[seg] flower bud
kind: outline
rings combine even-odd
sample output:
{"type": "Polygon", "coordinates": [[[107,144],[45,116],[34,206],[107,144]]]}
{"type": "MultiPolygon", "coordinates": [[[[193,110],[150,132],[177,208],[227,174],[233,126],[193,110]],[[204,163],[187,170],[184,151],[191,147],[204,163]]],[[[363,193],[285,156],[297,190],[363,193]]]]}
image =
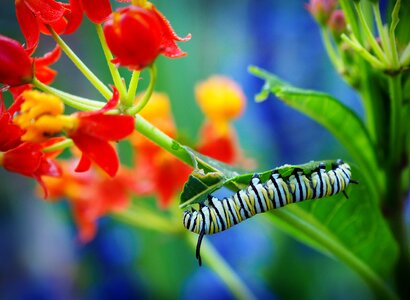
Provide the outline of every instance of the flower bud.
{"type": "Polygon", "coordinates": [[[180,38],[175,34],[166,18],[151,4],[148,8],[144,8],[137,6],[131,6],[120,9],[113,13],[104,26],[104,32],[107,44],[111,51],[116,57],[112,62],[129,68],[132,70],[140,70],[152,63],[156,58],[160,54],[173,58],[184,56],[186,53],[180,50],[174,41],[186,41],[190,39],[190,35],[184,38],[180,38]]]}
{"type": "Polygon", "coordinates": [[[335,10],[332,14],[328,22],[328,26],[330,30],[336,41],[340,41],[340,38],[341,34],[345,32],[347,27],[345,18],[344,14],[342,10],[335,10]]]}
{"type": "Polygon", "coordinates": [[[112,17],[105,23],[104,32],[109,48],[116,57],[113,62],[122,66],[126,66],[134,70],[139,70],[152,63],[160,53],[161,37],[160,25],[154,14],[149,10],[134,6],[130,6],[113,13],[112,17]]]}
{"type": "Polygon", "coordinates": [[[17,86],[25,84],[31,82],[33,77],[33,68],[32,63],[30,58],[22,46],[16,41],[7,37],[0,35],[0,83],[2,83],[11,86],[17,86]]]}
{"type": "Polygon", "coordinates": [[[325,26],[325,25],[329,19],[332,13],[336,8],[337,4],[336,0],[310,0],[310,1],[306,6],[306,7],[313,17],[321,26],[325,26]]]}

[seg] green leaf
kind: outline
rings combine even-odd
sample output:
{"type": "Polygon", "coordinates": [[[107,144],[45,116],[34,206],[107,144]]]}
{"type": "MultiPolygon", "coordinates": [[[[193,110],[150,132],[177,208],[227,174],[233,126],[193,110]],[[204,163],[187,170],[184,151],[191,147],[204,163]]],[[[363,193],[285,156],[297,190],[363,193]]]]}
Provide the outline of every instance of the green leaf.
{"type": "Polygon", "coordinates": [[[199,153],[191,148],[187,146],[182,146],[191,156],[194,162],[194,167],[197,169],[202,169],[207,172],[218,171],[224,174],[225,177],[232,177],[236,176],[244,170],[236,169],[229,165],[209,157],[199,153]]]}
{"type": "Polygon", "coordinates": [[[223,184],[223,177],[222,173],[217,172],[203,173],[203,170],[194,170],[192,174],[189,176],[188,180],[185,184],[182,192],[180,198],[180,207],[183,208],[191,204],[205,201],[208,195],[216,189],[220,188],[223,184]]]}
{"type": "Polygon", "coordinates": [[[397,26],[399,22],[399,13],[401,4],[401,0],[397,0],[394,6],[392,13],[392,17],[390,27],[390,36],[395,36],[395,31],[397,26]]]}
{"type": "Polygon", "coordinates": [[[265,71],[256,67],[250,67],[249,71],[256,76],[265,80],[262,90],[256,97],[257,101],[265,101],[270,92],[290,106],[304,113],[322,125],[334,135],[350,153],[359,166],[371,191],[373,196],[377,195],[384,190],[383,182],[380,171],[377,167],[373,144],[363,123],[353,111],[331,96],[320,92],[296,88],[265,71]]]}
{"type": "MultiPolygon", "coordinates": [[[[309,201],[298,204],[292,204],[280,209],[273,210],[267,217],[274,224],[301,241],[324,253],[342,261],[359,273],[382,298],[394,298],[393,294],[386,285],[384,280],[390,273],[398,255],[398,246],[391,233],[377,206],[372,200],[365,185],[361,183],[357,185],[351,185],[348,189],[349,199],[345,199],[341,194],[328,198],[309,201]]],[[[353,166],[352,173],[357,179],[362,180],[353,166]]]]}

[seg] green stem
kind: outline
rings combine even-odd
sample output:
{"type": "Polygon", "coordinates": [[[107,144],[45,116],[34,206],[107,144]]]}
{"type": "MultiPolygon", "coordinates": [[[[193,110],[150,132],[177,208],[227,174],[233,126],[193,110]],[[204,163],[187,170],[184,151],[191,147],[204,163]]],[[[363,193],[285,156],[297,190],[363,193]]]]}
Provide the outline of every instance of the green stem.
{"type": "Polygon", "coordinates": [[[172,222],[153,213],[145,208],[138,206],[131,209],[123,210],[112,214],[115,218],[123,222],[133,226],[144,228],[161,232],[162,233],[168,233],[175,234],[181,232],[172,222]]]}
{"type": "Polygon", "coordinates": [[[344,13],[347,23],[351,27],[353,35],[358,39],[359,43],[362,43],[362,38],[360,28],[356,18],[352,4],[352,1],[348,0],[339,0],[340,5],[344,13]]]}
{"type": "Polygon", "coordinates": [[[364,30],[367,40],[372,48],[377,57],[384,63],[385,67],[387,67],[389,62],[388,61],[385,54],[382,50],[374,37],[372,32],[369,27],[366,21],[359,3],[355,2],[354,4],[360,21],[364,30]]]}
{"type": "Polygon", "coordinates": [[[60,142],[54,144],[50,146],[43,149],[42,151],[45,152],[51,152],[68,148],[74,145],[74,143],[71,139],[67,138],[66,139],[60,142]]]}
{"type": "MultiPolygon", "coordinates": [[[[238,299],[249,300],[257,298],[253,294],[247,287],[244,283],[237,275],[234,270],[230,267],[216,251],[212,245],[205,240],[204,240],[201,247],[203,260],[206,261],[207,265],[218,275],[231,291],[234,296],[238,299]]],[[[186,237],[187,241],[193,249],[196,249],[197,241],[197,236],[187,231],[186,237]]]]}
{"type": "Polygon", "coordinates": [[[111,99],[112,93],[108,87],[104,85],[104,83],[99,80],[95,75],[82,61],[60,37],[51,27],[47,25],[48,28],[56,42],[75,65],[83,74],[90,82],[100,93],[105,99],[111,99]]]}
{"type": "Polygon", "coordinates": [[[135,97],[139,82],[140,78],[140,71],[133,71],[131,79],[129,85],[127,97],[127,101],[130,105],[131,106],[134,102],[135,97]]]}
{"type": "Polygon", "coordinates": [[[178,142],[171,138],[154,126],[139,115],[136,115],[136,124],[135,126],[137,131],[138,131],[150,140],[176,157],[185,163],[191,166],[194,166],[194,162],[188,152],[178,142]]]}
{"type": "Polygon", "coordinates": [[[331,61],[336,68],[336,70],[340,73],[342,73],[344,68],[343,63],[340,58],[335,51],[330,39],[329,33],[326,28],[322,27],[321,28],[321,33],[323,42],[324,40],[324,45],[328,55],[331,61]]]}
{"type": "Polygon", "coordinates": [[[351,39],[344,34],[342,34],[341,37],[344,41],[360,55],[361,55],[363,59],[364,59],[374,66],[375,68],[379,69],[383,69],[386,67],[383,63],[370,53],[368,52],[366,48],[364,48],[352,35],[352,39],[351,39]]]}
{"type": "Polygon", "coordinates": [[[91,111],[99,109],[105,104],[102,102],[92,100],[76,96],[59,90],[51,87],[42,83],[38,79],[34,78],[32,82],[33,85],[44,92],[55,95],[62,99],[65,104],[82,111],[91,111]]]}
{"type": "Polygon", "coordinates": [[[374,291],[376,295],[383,299],[397,299],[397,297],[379,276],[368,266],[335,238],[319,223],[314,221],[310,215],[298,206],[294,206],[284,209],[277,209],[272,212],[274,218],[268,218],[276,224],[278,218],[280,222],[285,222],[289,226],[305,235],[345,263],[362,276],[374,291]]]}
{"type": "Polygon", "coordinates": [[[126,88],[124,83],[118,70],[112,62],[113,56],[107,44],[103,31],[101,24],[96,24],[96,28],[97,34],[99,38],[101,46],[103,50],[107,63],[109,69],[115,86],[116,86],[120,94],[121,103],[125,104],[127,92],[126,93],[126,88]]]}
{"type": "Polygon", "coordinates": [[[397,164],[400,157],[402,147],[401,134],[401,114],[402,98],[401,75],[399,74],[395,76],[389,76],[388,81],[390,101],[390,130],[389,134],[390,138],[390,146],[389,157],[391,162],[390,165],[396,167],[397,164]]]}
{"type": "Polygon", "coordinates": [[[401,4],[401,0],[397,0],[394,6],[392,13],[392,17],[390,25],[389,30],[387,33],[390,39],[390,46],[392,50],[392,62],[393,70],[398,70],[400,69],[400,65],[398,52],[398,48],[396,42],[396,36],[395,31],[400,19],[399,20],[399,15],[401,4]]]}
{"type": "Polygon", "coordinates": [[[388,35],[383,26],[381,17],[380,12],[379,2],[377,1],[376,3],[372,3],[373,12],[375,17],[377,29],[381,40],[381,43],[386,54],[387,60],[392,61],[393,60],[393,56],[391,47],[388,35]]]}
{"type": "Polygon", "coordinates": [[[145,106],[148,102],[153,92],[157,77],[157,73],[155,65],[151,65],[149,68],[150,74],[150,82],[148,87],[143,97],[136,105],[132,107],[127,110],[127,114],[134,115],[140,112],[145,106]]]}

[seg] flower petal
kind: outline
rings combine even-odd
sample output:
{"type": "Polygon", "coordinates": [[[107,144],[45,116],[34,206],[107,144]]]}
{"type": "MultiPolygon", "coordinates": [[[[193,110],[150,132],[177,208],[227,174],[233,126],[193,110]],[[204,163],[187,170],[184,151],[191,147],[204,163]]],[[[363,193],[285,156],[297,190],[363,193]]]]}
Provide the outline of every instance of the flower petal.
{"type": "Polygon", "coordinates": [[[61,49],[59,45],[56,45],[54,49],[51,51],[46,53],[41,57],[35,58],[35,65],[36,67],[43,66],[47,66],[56,62],[57,62],[61,55],[61,49]]]}
{"type": "Polygon", "coordinates": [[[56,22],[62,18],[64,14],[65,9],[61,3],[54,0],[18,0],[15,2],[25,2],[26,5],[39,20],[45,23],[52,23],[56,22]]]}
{"type": "Polygon", "coordinates": [[[100,167],[111,177],[115,176],[115,175],[118,170],[119,166],[119,162],[117,154],[113,147],[106,141],[91,136],[80,134],[74,134],[70,136],[76,145],[87,157],[89,159],[96,163],[100,167]]]}
{"type": "Polygon", "coordinates": [[[154,5],[152,5],[152,10],[156,15],[158,20],[161,27],[162,36],[161,45],[162,49],[161,53],[166,56],[172,58],[176,58],[188,55],[187,53],[182,51],[179,47],[174,41],[180,41],[184,42],[191,39],[191,34],[188,34],[186,37],[182,38],[177,35],[171,26],[170,22],[166,19],[164,15],[158,11],[154,5]]]}
{"type": "Polygon", "coordinates": [[[134,130],[134,117],[127,115],[105,115],[101,114],[97,115],[82,117],[81,116],[78,131],[82,134],[91,136],[105,140],[113,141],[117,141],[126,137],[131,134],[134,130]]]}
{"type": "Polygon", "coordinates": [[[52,83],[57,75],[57,71],[53,70],[48,66],[56,62],[57,62],[61,55],[61,49],[57,44],[56,46],[53,50],[38,58],[34,58],[34,69],[36,78],[43,83],[48,84],[52,83]]]}
{"type": "Polygon", "coordinates": [[[80,0],[70,0],[66,11],[65,18],[66,18],[68,23],[66,28],[64,32],[64,34],[69,34],[74,32],[77,30],[81,23],[83,18],[83,11],[81,5],[80,0]]]}
{"type": "Polygon", "coordinates": [[[24,1],[16,1],[16,13],[17,19],[21,29],[26,41],[26,45],[25,49],[29,56],[34,52],[37,46],[39,41],[40,31],[38,21],[36,17],[25,3],[24,1]]]}
{"type": "Polygon", "coordinates": [[[84,154],[82,154],[79,162],[78,163],[77,167],[75,168],[75,172],[79,172],[79,173],[88,171],[91,167],[91,160],[84,154]]]}
{"type": "Polygon", "coordinates": [[[37,144],[29,143],[28,142],[22,144],[19,146],[4,153],[3,165],[6,170],[17,173],[27,176],[32,176],[40,166],[42,157],[41,147],[37,144]]]}
{"type": "Polygon", "coordinates": [[[2,83],[11,86],[16,86],[31,82],[33,75],[33,70],[32,63],[30,58],[22,46],[16,41],[7,37],[0,35],[0,83],[2,83]]]}
{"type": "Polygon", "coordinates": [[[82,0],[82,5],[85,12],[87,16],[93,23],[100,24],[106,20],[108,18],[112,11],[111,5],[109,0],[82,0]]]}
{"type": "Polygon", "coordinates": [[[80,112],[76,114],[80,117],[80,118],[95,115],[102,114],[116,107],[119,101],[119,94],[118,90],[114,85],[113,90],[113,95],[111,99],[99,110],[88,112],[80,112]]]}

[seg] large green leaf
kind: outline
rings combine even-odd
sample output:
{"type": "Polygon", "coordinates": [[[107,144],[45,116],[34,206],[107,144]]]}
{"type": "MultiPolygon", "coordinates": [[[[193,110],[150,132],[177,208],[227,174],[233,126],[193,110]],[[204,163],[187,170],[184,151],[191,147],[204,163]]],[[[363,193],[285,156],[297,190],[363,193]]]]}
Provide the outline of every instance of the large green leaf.
{"type": "Polygon", "coordinates": [[[358,164],[361,171],[374,198],[384,190],[382,176],[378,168],[373,145],[368,133],[363,123],[360,119],[353,111],[331,96],[320,92],[296,88],[265,71],[256,67],[250,67],[250,72],[260,78],[264,79],[265,83],[260,93],[256,97],[257,101],[265,101],[271,92],[277,97],[290,106],[304,113],[322,125],[334,135],[347,149],[358,164]]]}
{"type": "MultiPolygon", "coordinates": [[[[381,298],[394,298],[389,289],[385,284],[384,280],[390,273],[398,255],[398,247],[391,233],[376,204],[370,198],[366,185],[361,184],[348,187],[349,200],[340,195],[324,199],[308,201],[298,204],[292,204],[280,209],[273,210],[267,217],[274,224],[301,241],[321,251],[344,262],[357,272],[380,294],[381,298]]],[[[358,180],[362,179],[354,167],[351,172],[358,180]]]]}

